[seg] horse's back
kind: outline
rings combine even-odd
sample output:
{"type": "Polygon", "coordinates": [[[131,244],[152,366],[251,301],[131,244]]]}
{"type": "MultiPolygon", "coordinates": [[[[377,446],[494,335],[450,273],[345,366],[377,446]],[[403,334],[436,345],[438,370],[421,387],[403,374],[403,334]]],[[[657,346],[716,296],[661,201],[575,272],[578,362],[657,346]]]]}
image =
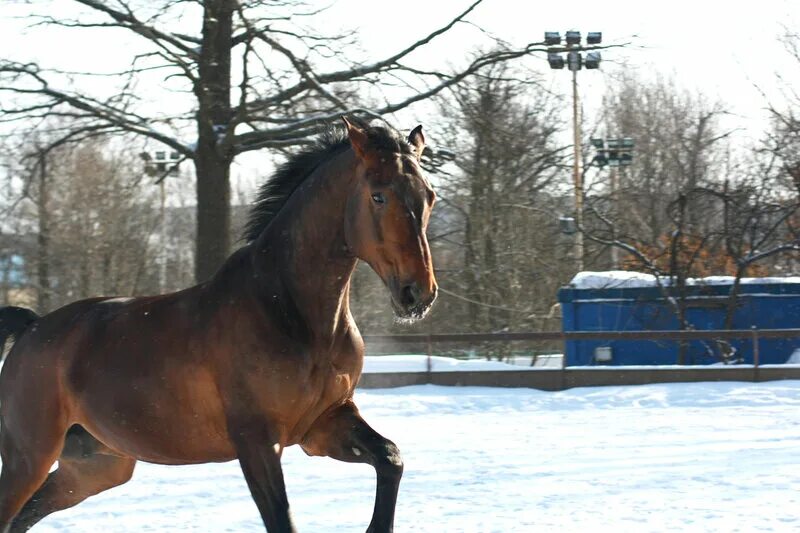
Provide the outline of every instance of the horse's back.
{"type": "Polygon", "coordinates": [[[29,369],[46,367],[53,368],[59,364],[58,357],[67,352],[64,342],[75,325],[80,323],[82,316],[98,302],[105,298],[92,298],[71,303],[37,319],[13,345],[4,363],[0,379],[0,394],[8,380],[16,381],[20,379],[24,379],[29,369]]]}
{"type": "MultiPolygon", "coordinates": [[[[70,303],[39,318],[14,345],[9,353],[3,368],[3,375],[20,372],[22,367],[61,366],[75,355],[76,348],[89,342],[90,330],[110,320],[123,304],[137,300],[133,298],[122,298],[96,297],[70,303]]],[[[14,376],[19,378],[24,376],[14,376]]]]}

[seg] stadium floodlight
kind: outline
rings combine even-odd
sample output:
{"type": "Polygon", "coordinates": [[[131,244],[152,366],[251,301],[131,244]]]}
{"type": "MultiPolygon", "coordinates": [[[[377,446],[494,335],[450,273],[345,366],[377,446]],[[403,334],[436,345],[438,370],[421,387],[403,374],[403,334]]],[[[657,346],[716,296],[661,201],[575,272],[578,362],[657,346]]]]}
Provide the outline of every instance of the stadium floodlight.
{"type": "Polygon", "coordinates": [[[574,72],[580,70],[582,66],[582,55],[580,52],[572,51],[567,54],[567,61],[569,70],[574,72]]]}
{"type": "Polygon", "coordinates": [[[607,139],[597,138],[592,138],[591,143],[597,150],[597,154],[593,160],[594,165],[601,167],[608,165],[612,167],[627,166],[631,165],[633,158],[632,154],[634,143],[633,139],[629,137],[623,138],[611,138],[607,139]]]}
{"type": "Polygon", "coordinates": [[[596,44],[600,44],[602,41],[602,32],[588,32],[586,40],[588,44],[592,45],[596,44]]]}
{"type": "Polygon", "coordinates": [[[569,45],[576,45],[580,44],[581,38],[581,33],[578,31],[566,31],[566,43],[569,45]]]}
{"type": "Polygon", "coordinates": [[[587,69],[598,69],[600,65],[601,58],[601,54],[598,52],[588,52],[584,63],[587,69]]]}
{"type": "Polygon", "coordinates": [[[596,166],[601,167],[601,168],[607,165],[609,161],[608,160],[605,154],[606,153],[601,152],[594,156],[593,162],[594,162],[596,166]]]}
{"type": "Polygon", "coordinates": [[[545,32],[545,44],[548,46],[561,45],[561,37],[559,32],[545,32]]]}
{"type": "Polygon", "coordinates": [[[564,58],[561,54],[555,53],[548,53],[548,62],[551,69],[563,69],[565,64],[564,58]]]}
{"type": "Polygon", "coordinates": [[[559,218],[559,226],[561,233],[568,235],[576,234],[577,230],[577,225],[574,217],[561,215],[559,218]]]}

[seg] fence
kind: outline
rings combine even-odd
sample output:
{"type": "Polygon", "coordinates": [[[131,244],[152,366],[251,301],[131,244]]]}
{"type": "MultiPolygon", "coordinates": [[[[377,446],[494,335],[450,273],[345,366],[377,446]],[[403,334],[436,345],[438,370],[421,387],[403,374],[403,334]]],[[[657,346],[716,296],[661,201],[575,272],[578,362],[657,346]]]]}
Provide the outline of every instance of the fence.
{"type": "Polygon", "coordinates": [[[582,386],[623,385],[674,382],[715,381],[764,381],[786,379],[800,379],[800,366],[786,365],[760,365],[760,339],[800,338],[800,329],[753,329],[747,330],[715,330],[614,332],[602,331],[491,333],[407,335],[366,335],[365,340],[368,347],[373,345],[410,346],[421,347],[428,356],[427,371],[384,374],[364,374],[360,386],[364,388],[392,387],[428,383],[434,384],[515,387],[528,387],[546,390],[559,390],[582,386]],[[753,344],[754,365],[665,367],[567,367],[563,359],[561,368],[487,371],[431,372],[431,358],[437,345],[470,345],[493,342],[524,342],[586,340],[645,340],[656,341],[725,340],[745,338],[753,344]]]}

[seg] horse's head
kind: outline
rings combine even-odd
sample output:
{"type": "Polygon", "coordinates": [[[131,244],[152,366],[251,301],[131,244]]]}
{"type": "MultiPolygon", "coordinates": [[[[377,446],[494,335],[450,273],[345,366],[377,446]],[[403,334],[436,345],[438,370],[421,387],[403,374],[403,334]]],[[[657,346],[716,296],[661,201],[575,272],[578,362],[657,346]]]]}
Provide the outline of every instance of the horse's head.
{"type": "Polygon", "coordinates": [[[423,318],[436,298],[437,288],[431,255],[426,235],[429,218],[436,196],[424,175],[419,162],[425,144],[421,126],[414,129],[406,142],[394,139],[391,143],[384,128],[358,127],[344,119],[357,163],[357,184],[348,202],[345,226],[345,237],[352,252],[371,266],[390,290],[394,309],[399,318],[410,320],[423,318]]]}

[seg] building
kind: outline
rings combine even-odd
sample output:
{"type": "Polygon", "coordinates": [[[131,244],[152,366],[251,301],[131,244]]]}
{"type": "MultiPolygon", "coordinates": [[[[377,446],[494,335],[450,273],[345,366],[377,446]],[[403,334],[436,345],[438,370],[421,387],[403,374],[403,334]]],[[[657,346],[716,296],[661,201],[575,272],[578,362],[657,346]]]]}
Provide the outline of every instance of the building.
{"type": "Polygon", "coordinates": [[[30,277],[31,270],[28,264],[30,258],[35,248],[35,236],[0,233],[0,305],[18,305],[30,307],[35,305],[36,299],[36,291],[33,281],[30,277]]]}

